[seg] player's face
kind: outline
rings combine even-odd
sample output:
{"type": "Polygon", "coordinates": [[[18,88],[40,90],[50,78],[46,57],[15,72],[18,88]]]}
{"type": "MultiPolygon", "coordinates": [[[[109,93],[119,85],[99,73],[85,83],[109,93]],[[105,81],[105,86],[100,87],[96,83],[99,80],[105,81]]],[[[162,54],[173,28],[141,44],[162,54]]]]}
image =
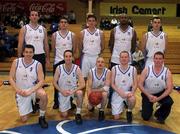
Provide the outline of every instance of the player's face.
{"type": "Polygon", "coordinates": [[[37,23],[39,19],[38,12],[34,11],[31,11],[29,18],[31,22],[36,23],[37,23]]]}
{"type": "Polygon", "coordinates": [[[121,65],[127,65],[129,61],[129,54],[127,53],[121,53],[120,56],[120,61],[121,65]]]}
{"type": "Polygon", "coordinates": [[[90,18],[87,20],[88,26],[94,28],[96,25],[97,24],[95,18],[91,17],[93,18],[90,18]]]}
{"type": "Polygon", "coordinates": [[[67,64],[71,64],[73,59],[72,53],[70,52],[66,52],[64,56],[65,63],[67,64]]]}
{"type": "Polygon", "coordinates": [[[60,29],[64,30],[67,29],[68,23],[66,19],[62,19],[59,21],[59,25],[60,29]]]}
{"type": "Polygon", "coordinates": [[[103,69],[105,65],[105,62],[103,58],[98,58],[96,62],[96,65],[98,69],[103,69]]]}
{"type": "Polygon", "coordinates": [[[159,19],[154,19],[152,23],[153,29],[156,30],[160,30],[161,24],[161,20],[159,19]]]}
{"type": "Polygon", "coordinates": [[[125,25],[128,24],[128,19],[127,15],[121,15],[119,19],[121,25],[125,25]]]}
{"type": "Polygon", "coordinates": [[[162,55],[155,55],[154,60],[154,65],[157,66],[162,66],[164,63],[164,59],[162,55]]]}
{"type": "Polygon", "coordinates": [[[23,50],[23,55],[25,59],[32,59],[34,55],[33,49],[31,48],[25,48],[24,52],[23,50]]]}

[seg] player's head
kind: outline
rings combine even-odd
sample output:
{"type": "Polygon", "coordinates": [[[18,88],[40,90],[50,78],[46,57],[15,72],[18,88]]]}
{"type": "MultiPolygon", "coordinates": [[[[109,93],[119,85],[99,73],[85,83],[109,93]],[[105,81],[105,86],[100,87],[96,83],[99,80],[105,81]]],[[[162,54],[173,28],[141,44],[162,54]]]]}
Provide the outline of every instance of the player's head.
{"type": "Polygon", "coordinates": [[[73,52],[70,50],[65,50],[64,55],[64,60],[66,64],[68,64],[72,63],[73,59],[73,52]]]}
{"type": "Polygon", "coordinates": [[[128,17],[126,13],[122,13],[122,15],[121,13],[119,17],[120,25],[127,25],[128,23],[128,17]]]}
{"type": "Polygon", "coordinates": [[[162,66],[164,63],[164,53],[163,53],[159,51],[155,53],[154,56],[154,60],[153,58],[154,62],[154,65],[157,66],[162,66]]]}
{"type": "Polygon", "coordinates": [[[36,23],[38,22],[39,18],[39,16],[38,11],[32,10],[30,12],[29,18],[31,22],[36,23]]]}
{"type": "Polygon", "coordinates": [[[121,65],[127,65],[129,62],[129,53],[127,51],[123,51],[120,53],[120,57],[119,55],[121,65]]]}
{"type": "Polygon", "coordinates": [[[95,27],[97,23],[97,19],[95,15],[88,15],[87,17],[87,21],[88,27],[95,27]]]}
{"type": "Polygon", "coordinates": [[[32,58],[34,55],[34,50],[35,52],[34,46],[33,46],[29,44],[28,44],[24,46],[23,51],[23,56],[25,57],[32,58]]]}
{"type": "Polygon", "coordinates": [[[96,67],[99,69],[103,69],[105,66],[105,62],[103,57],[98,57],[96,60],[96,67]]]}
{"type": "Polygon", "coordinates": [[[65,17],[61,17],[59,20],[59,28],[62,29],[66,29],[68,25],[68,19],[65,17]]]}
{"type": "Polygon", "coordinates": [[[161,21],[160,17],[157,16],[153,17],[152,22],[153,31],[154,30],[160,30],[161,25],[161,21]]]}

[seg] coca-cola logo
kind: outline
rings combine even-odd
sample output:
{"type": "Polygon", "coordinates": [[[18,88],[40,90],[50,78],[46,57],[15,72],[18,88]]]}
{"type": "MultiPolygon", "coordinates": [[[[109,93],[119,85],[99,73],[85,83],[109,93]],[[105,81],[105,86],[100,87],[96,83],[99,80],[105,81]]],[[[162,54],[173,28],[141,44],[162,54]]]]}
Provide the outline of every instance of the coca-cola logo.
{"type": "Polygon", "coordinates": [[[43,3],[45,4],[32,3],[29,8],[30,11],[34,10],[39,12],[46,13],[53,13],[55,10],[55,4],[53,3],[43,3]]]}
{"type": "Polygon", "coordinates": [[[0,6],[0,11],[3,12],[15,12],[16,10],[16,3],[4,3],[4,4],[0,6]]]}

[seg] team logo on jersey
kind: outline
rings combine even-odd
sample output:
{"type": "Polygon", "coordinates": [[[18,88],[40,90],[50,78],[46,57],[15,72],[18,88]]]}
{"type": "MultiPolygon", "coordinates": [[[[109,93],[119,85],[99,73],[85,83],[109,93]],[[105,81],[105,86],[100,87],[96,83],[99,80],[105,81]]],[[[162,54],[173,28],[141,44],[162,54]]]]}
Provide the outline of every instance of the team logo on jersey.
{"type": "Polygon", "coordinates": [[[122,83],[125,83],[127,81],[123,80],[122,79],[122,83]]]}
{"type": "Polygon", "coordinates": [[[163,39],[163,36],[161,34],[160,39],[163,39]]]}
{"type": "Polygon", "coordinates": [[[157,42],[155,43],[156,47],[159,43],[157,42]]]}
{"type": "Polygon", "coordinates": [[[98,36],[98,33],[95,33],[95,36],[98,36]]]}
{"type": "Polygon", "coordinates": [[[125,41],[127,39],[123,38],[122,41],[125,41]]]}
{"type": "Polygon", "coordinates": [[[165,77],[161,76],[161,80],[165,79],[163,78],[165,77]]]}
{"type": "Polygon", "coordinates": [[[128,35],[130,35],[130,32],[128,32],[128,35]]]}
{"type": "Polygon", "coordinates": [[[130,73],[128,73],[129,78],[130,77],[130,73]]]}
{"type": "Polygon", "coordinates": [[[42,31],[43,30],[39,29],[39,33],[42,33],[42,31]]]}
{"type": "Polygon", "coordinates": [[[75,73],[73,71],[73,77],[75,77],[75,73]]]}
{"type": "Polygon", "coordinates": [[[101,79],[104,81],[107,79],[105,78],[101,79]]]}
{"type": "Polygon", "coordinates": [[[33,68],[32,66],[30,69],[30,72],[32,72],[33,68]]]}
{"type": "Polygon", "coordinates": [[[70,40],[70,37],[68,35],[67,40],[70,40]]]}

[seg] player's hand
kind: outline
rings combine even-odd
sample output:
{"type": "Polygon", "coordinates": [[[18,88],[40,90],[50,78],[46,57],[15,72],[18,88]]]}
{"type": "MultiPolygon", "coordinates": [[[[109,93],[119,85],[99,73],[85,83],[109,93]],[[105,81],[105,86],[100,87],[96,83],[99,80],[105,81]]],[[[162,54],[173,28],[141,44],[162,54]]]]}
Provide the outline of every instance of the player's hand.
{"type": "Polygon", "coordinates": [[[71,90],[62,90],[62,95],[66,97],[69,96],[71,92],[69,91],[71,90]]]}
{"type": "Polygon", "coordinates": [[[46,68],[49,68],[50,66],[50,60],[46,59],[46,68]]]}
{"type": "Polygon", "coordinates": [[[130,98],[134,95],[132,94],[134,93],[130,92],[128,93],[127,94],[127,98],[130,98]]]}
{"type": "Polygon", "coordinates": [[[23,89],[21,93],[23,97],[31,96],[30,95],[34,92],[30,89],[25,89],[24,91],[23,89]]]}

